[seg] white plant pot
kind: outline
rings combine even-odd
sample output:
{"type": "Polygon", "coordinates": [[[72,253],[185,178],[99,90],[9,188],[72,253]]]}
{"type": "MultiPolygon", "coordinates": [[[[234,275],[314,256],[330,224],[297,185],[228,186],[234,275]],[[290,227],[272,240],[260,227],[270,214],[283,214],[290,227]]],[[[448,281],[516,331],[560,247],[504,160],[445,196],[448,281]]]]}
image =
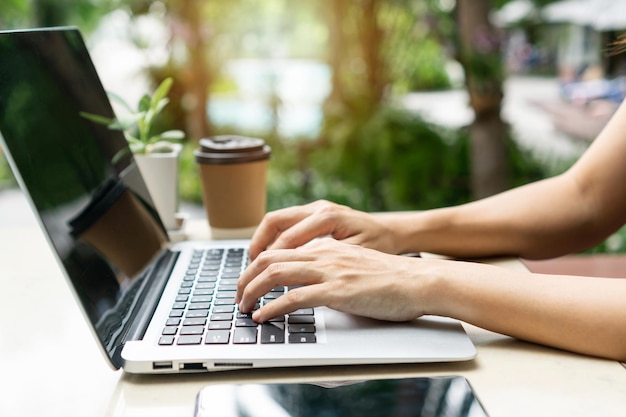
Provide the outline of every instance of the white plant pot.
{"type": "Polygon", "coordinates": [[[172,144],[172,151],[146,154],[136,154],[134,157],[151,197],[165,227],[169,230],[177,230],[181,226],[178,214],[179,198],[178,180],[179,176],[179,155],[182,149],[182,145],[178,144],[172,144]]]}

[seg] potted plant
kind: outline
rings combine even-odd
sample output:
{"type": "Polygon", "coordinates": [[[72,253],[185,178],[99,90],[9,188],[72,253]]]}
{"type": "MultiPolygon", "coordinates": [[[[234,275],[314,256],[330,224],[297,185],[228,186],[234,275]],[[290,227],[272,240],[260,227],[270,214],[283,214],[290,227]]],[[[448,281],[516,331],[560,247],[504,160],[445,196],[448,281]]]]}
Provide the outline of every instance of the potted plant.
{"type": "MultiPolygon", "coordinates": [[[[154,132],[154,123],[157,117],[169,102],[168,95],[173,83],[172,78],[167,78],[160,83],[151,97],[148,93],[143,95],[139,101],[136,109],[131,106],[122,98],[116,94],[108,92],[110,99],[120,105],[124,111],[113,119],[88,113],[81,113],[82,116],[94,122],[107,125],[111,129],[123,131],[132,153],[152,198],[156,208],[166,228],[171,231],[180,229],[182,220],[178,213],[178,187],[179,155],[182,149],[182,145],[171,141],[178,141],[184,138],[184,133],[179,130],[170,130],[162,132],[154,132]]],[[[114,156],[114,162],[122,157],[129,150],[125,149],[114,156]]]]}

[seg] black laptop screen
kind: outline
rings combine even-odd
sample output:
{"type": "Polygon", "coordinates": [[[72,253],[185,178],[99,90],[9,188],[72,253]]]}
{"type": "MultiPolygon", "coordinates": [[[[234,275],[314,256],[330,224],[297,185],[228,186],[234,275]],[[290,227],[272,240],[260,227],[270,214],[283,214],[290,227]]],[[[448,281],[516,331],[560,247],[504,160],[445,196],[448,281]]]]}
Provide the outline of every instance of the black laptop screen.
{"type": "Polygon", "coordinates": [[[107,352],[111,354],[127,321],[127,316],[136,300],[134,293],[141,288],[148,265],[165,246],[166,235],[130,153],[112,164],[113,157],[127,145],[122,133],[94,123],[80,116],[81,111],[112,117],[113,111],[79,32],[75,29],[60,28],[0,33],[0,137],[16,176],[29,197],[86,313],[107,352]]]}

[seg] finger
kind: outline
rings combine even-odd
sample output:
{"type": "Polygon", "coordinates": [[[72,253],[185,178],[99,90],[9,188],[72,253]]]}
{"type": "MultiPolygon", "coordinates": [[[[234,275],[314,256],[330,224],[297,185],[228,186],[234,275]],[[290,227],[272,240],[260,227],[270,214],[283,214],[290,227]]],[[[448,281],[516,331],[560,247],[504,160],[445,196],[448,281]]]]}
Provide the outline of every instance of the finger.
{"type": "Polygon", "coordinates": [[[244,289],[247,287],[250,282],[256,278],[272,264],[279,262],[286,262],[290,260],[294,261],[298,259],[294,257],[290,257],[288,251],[279,251],[275,250],[273,251],[265,251],[248,265],[246,269],[241,274],[237,281],[237,291],[235,296],[235,300],[238,304],[242,297],[244,289]]]}
{"type": "Polygon", "coordinates": [[[268,247],[271,249],[287,249],[300,247],[316,238],[327,236],[335,236],[337,228],[340,222],[340,218],[341,214],[333,210],[325,210],[321,208],[292,226],[276,237],[275,241],[268,247]]]}
{"type": "Polygon", "coordinates": [[[253,235],[250,243],[249,252],[250,259],[253,260],[263,251],[267,249],[280,235],[284,231],[288,229],[310,215],[313,211],[309,205],[303,206],[296,206],[278,210],[268,213],[263,219],[253,235]]]}
{"type": "Polygon", "coordinates": [[[252,316],[253,320],[259,323],[265,322],[273,318],[287,314],[299,309],[317,307],[325,305],[324,300],[328,301],[327,291],[325,289],[325,285],[321,284],[314,284],[293,289],[282,296],[266,304],[254,312],[252,316]]]}
{"type": "Polygon", "coordinates": [[[239,298],[236,299],[242,312],[247,312],[251,310],[259,298],[260,298],[276,287],[291,287],[304,285],[308,285],[319,282],[322,275],[319,271],[306,268],[311,264],[308,262],[297,262],[277,262],[271,264],[246,285],[239,288],[239,298]]]}

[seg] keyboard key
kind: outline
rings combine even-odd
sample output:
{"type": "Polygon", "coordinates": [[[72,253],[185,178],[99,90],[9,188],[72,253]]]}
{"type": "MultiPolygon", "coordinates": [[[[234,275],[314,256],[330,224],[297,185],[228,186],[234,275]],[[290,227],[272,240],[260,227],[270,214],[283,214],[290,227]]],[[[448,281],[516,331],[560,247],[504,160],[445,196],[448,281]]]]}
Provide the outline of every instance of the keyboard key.
{"type": "Polygon", "coordinates": [[[176,335],[178,328],[179,327],[171,326],[167,326],[163,328],[162,335],[176,335]]]}
{"type": "Polygon", "coordinates": [[[285,342],[284,329],[284,323],[263,323],[261,326],[261,344],[271,344],[275,343],[279,344],[285,342]]]}
{"type": "Polygon", "coordinates": [[[233,344],[256,344],[257,340],[257,331],[256,327],[241,327],[234,330],[233,340],[233,344]]]}
{"type": "Polygon", "coordinates": [[[214,291],[213,289],[196,289],[195,291],[194,289],[193,295],[194,297],[199,296],[206,296],[213,295],[214,291]]]}
{"type": "Polygon", "coordinates": [[[183,321],[183,326],[205,326],[207,321],[206,318],[188,318],[183,321]]]}
{"type": "Polygon", "coordinates": [[[196,345],[201,343],[202,339],[201,335],[187,335],[183,336],[180,336],[177,341],[178,346],[179,345],[196,345]]]}
{"type": "Polygon", "coordinates": [[[191,298],[190,302],[193,303],[210,303],[212,300],[212,296],[202,295],[195,295],[191,298]]]}
{"type": "Polygon", "coordinates": [[[204,274],[201,274],[201,275],[197,280],[198,283],[206,283],[211,282],[213,283],[217,281],[217,277],[215,276],[204,276],[204,274]]]}
{"type": "Polygon", "coordinates": [[[228,321],[215,321],[209,323],[209,330],[230,330],[232,326],[232,322],[228,321]]]}
{"type": "Polygon", "coordinates": [[[196,310],[207,310],[211,307],[211,303],[207,302],[198,302],[196,303],[190,303],[189,306],[189,311],[196,310]]]}
{"type": "Polygon", "coordinates": [[[231,313],[220,313],[216,314],[212,314],[211,317],[211,321],[232,321],[233,319],[233,314],[231,313]]]}
{"type": "Polygon", "coordinates": [[[300,309],[288,314],[290,317],[293,316],[307,316],[314,315],[314,311],[313,308],[307,308],[303,309],[300,309]]]}
{"type": "Polygon", "coordinates": [[[237,289],[237,285],[229,284],[220,284],[218,288],[218,291],[236,291],[237,289]]]}
{"type": "Polygon", "coordinates": [[[223,292],[218,292],[216,296],[217,299],[230,299],[230,298],[234,299],[235,293],[235,291],[221,291],[223,292]]]}
{"type": "Polygon", "coordinates": [[[208,309],[206,310],[191,310],[187,312],[185,317],[188,318],[204,318],[208,317],[209,312],[208,309]]]}
{"type": "Polygon", "coordinates": [[[215,301],[215,305],[218,306],[230,305],[234,306],[235,304],[234,298],[227,298],[225,299],[216,299],[215,301]]]}
{"type": "Polygon", "coordinates": [[[258,324],[250,318],[240,318],[242,319],[237,319],[235,322],[235,326],[238,327],[256,327],[258,324]]]}
{"type": "Polygon", "coordinates": [[[168,318],[166,322],[166,326],[177,326],[180,324],[181,320],[180,318],[168,318]]]}
{"type": "Polygon", "coordinates": [[[263,299],[269,301],[274,300],[283,295],[283,293],[277,293],[269,292],[271,293],[267,293],[264,297],[263,295],[263,299]]]}
{"type": "Polygon", "coordinates": [[[204,326],[183,326],[183,327],[180,332],[181,335],[203,335],[204,333],[204,326]]]}
{"type": "Polygon", "coordinates": [[[217,314],[222,313],[233,313],[235,308],[234,305],[215,305],[213,309],[213,313],[217,314]]]}
{"type": "Polygon", "coordinates": [[[290,344],[307,343],[316,343],[316,338],[315,334],[307,333],[303,333],[305,334],[290,334],[288,339],[290,344]]]}
{"type": "Polygon", "coordinates": [[[316,327],[315,329],[315,325],[309,324],[295,325],[291,324],[288,326],[288,330],[290,334],[303,333],[315,333],[316,327]]]}
{"type": "Polygon", "coordinates": [[[295,316],[289,315],[288,319],[288,323],[291,324],[314,324],[315,320],[314,316],[295,316]]]}
{"type": "Polygon", "coordinates": [[[230,333],[228,330],[209,330],[206,337],[205,342],[207,344],[225,344],[229,343],[230,333]]]}
{"type": "Polygon", "coordinates": [[[159,339],[158,344],[161,345],[171,345],[173,344],[175,339],[174,336],[169,336],[161,336],[159,339]]]}

